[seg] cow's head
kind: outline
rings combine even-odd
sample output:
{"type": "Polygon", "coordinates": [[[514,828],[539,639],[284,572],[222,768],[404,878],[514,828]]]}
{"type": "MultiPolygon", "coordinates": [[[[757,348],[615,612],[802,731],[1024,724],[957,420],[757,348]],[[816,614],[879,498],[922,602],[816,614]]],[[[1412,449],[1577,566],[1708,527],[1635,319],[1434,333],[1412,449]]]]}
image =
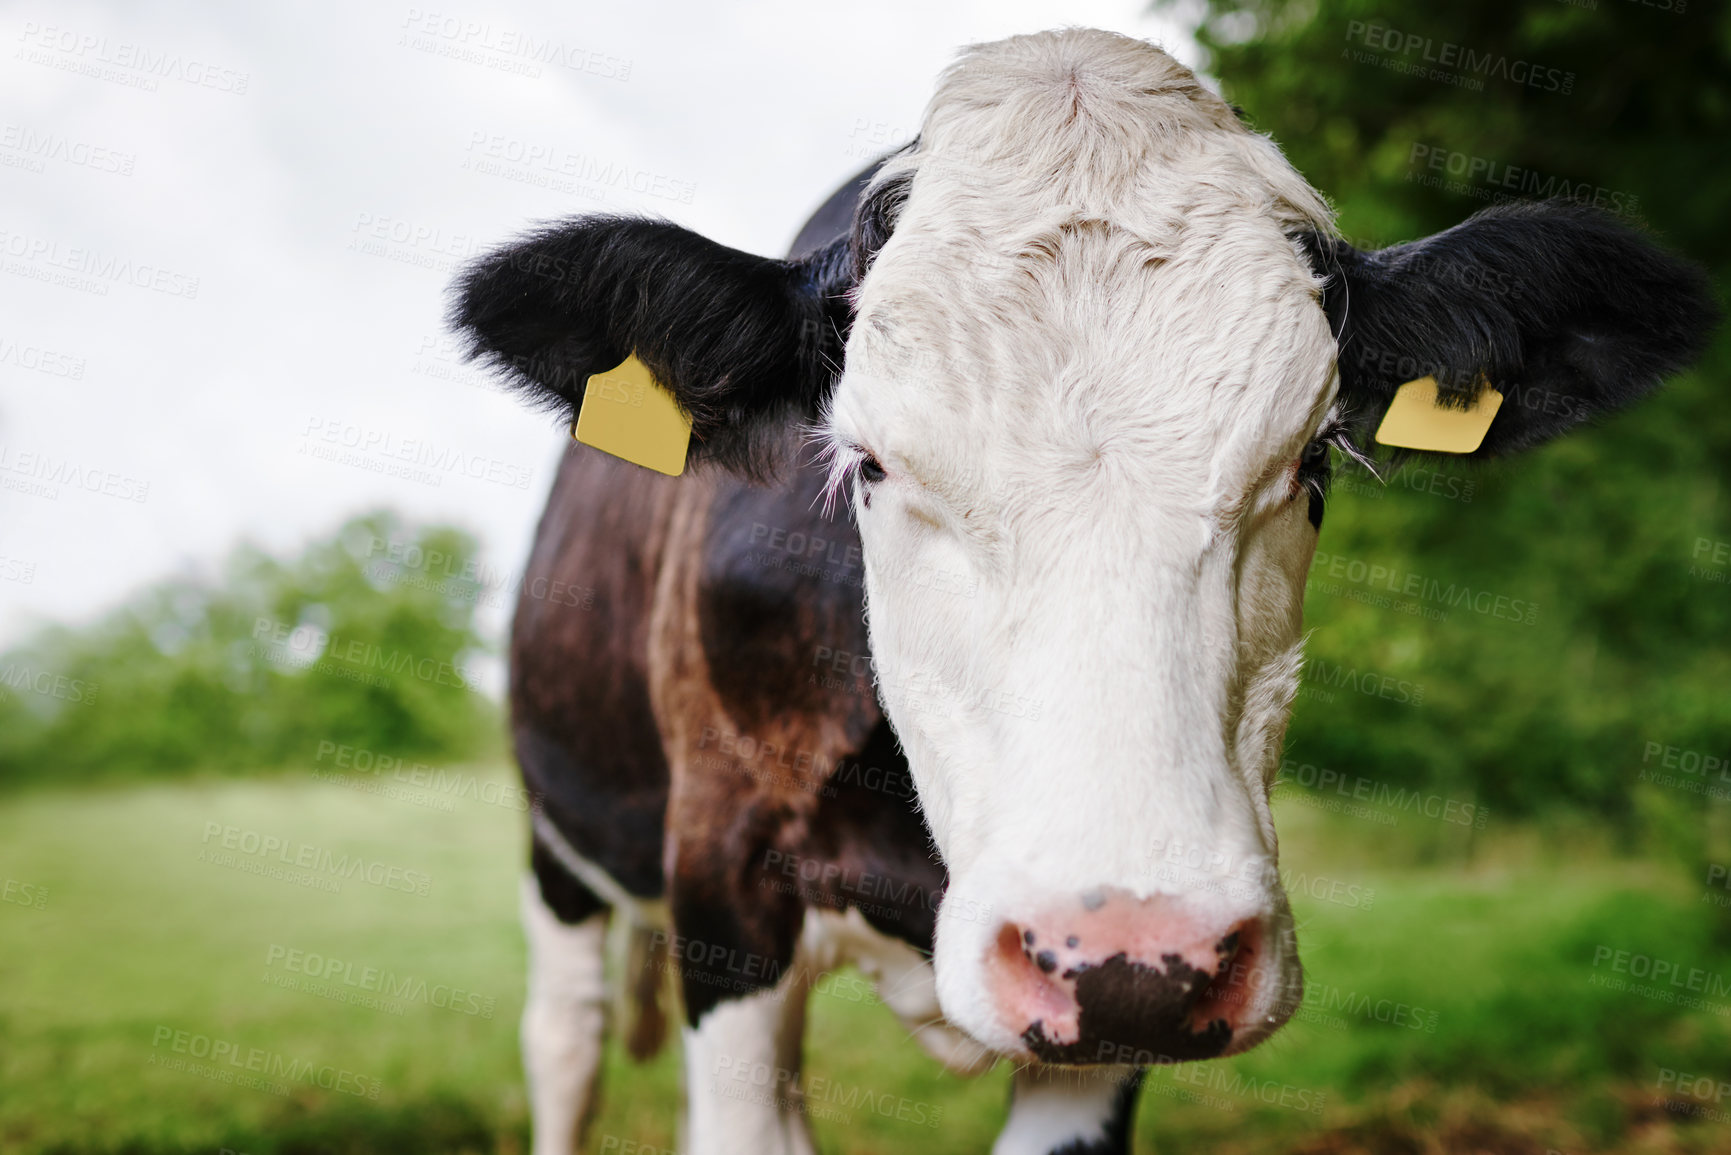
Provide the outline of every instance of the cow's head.
{"type": "Polygon", "coordinates": [[[991,1048],[1063,1063],[1144,1062],[1236,1053],[1270,1034],[1296,1007],[1301,983],[1289,908],[1278,879],[1269,790],[1301,665],[1301,598],[1320,523],[1329,446],[1363,445],[1400,383],[1429,374],[1459,400],[1489,381],[1508,396],[1475,458],[1526,448],[1637,398],[1698,353],[1716,313],[1703,277],[1609,217],[1565,203],[1492,208],[1434,238],[1366,254],[1338,240],[1326,205],[1267,140],[1159,49],[1109,33],[1064,30],[969,49],[942,79],[916,143],[881,168],[861,203],[852,237],[795,262],[752,257],[659,221],[598,217],[562,223],[480,262],[460,284],[456,319],[484,354],[544,398],[573,406],[586,379],[636,351],[692,415],[698,452],[752,470],[795,420],[817,421],[863,538],[870,630],[883,704],[908,755],[924,812],[952,876],[935,946],[939,994],[947,1016],[991,1048]]]}

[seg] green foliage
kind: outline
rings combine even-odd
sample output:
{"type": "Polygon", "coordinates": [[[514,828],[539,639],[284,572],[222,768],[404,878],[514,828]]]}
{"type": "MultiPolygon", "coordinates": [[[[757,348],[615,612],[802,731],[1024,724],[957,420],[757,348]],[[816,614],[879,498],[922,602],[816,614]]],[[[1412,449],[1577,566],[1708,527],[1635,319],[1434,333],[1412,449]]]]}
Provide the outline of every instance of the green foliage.
{"type": "MultiPolygon", "coordinates": [[[[1648,741],[1726,757],[1727,688],[1731,683],[1731,565],[1711,563],[1715,543],[1731,542],[1731,506],[1723,498],[1731,451],[1731,344],[1722,335],[1702,365],[1632,411],[1492,469],[1446,464],[1397,476],[1387,489],[1357,472],[1330,499],[1319,550],[1366,565],[1362,581],[1313,575],[1306,606],[1313,660],[1424,687],[1423,702],[1318,685],[1300,701],[1290,737],[1292,754],[1349,775],[1473,798],[1504,815],[1571,806],[1635,826],[1634,814],[1699,816],[1703,797],[1687,788],[1717,785],[1731,799],[1731,778],[1657,787],[1639,782],[1648,741]],[[1370,566],[1536,605],[1531,624],[1422,599],[1395,597],[1369,579],[1370,566]]],[[[1731,7],[1670,0],[1682,13],[1630,0],[1512,5],[1493,0],[1437,5],[1411,0],[1201,0],[1200,37],[1226,93],[1338,207],[1342,232],[1362,247],[1378,247],[1442,230],[1496,200],[1563,194],[1619,212],[1714,271],[1723,298],[1731,257],[1722,205],[1731,165],[1731,7]]]]}
{"type": "Polygon", "coordinates": [[[392,754],[464,757],[488,748],[495,740],[497,709],[475,686],[474,662],[484,651],[472,621],[481,588],[473,538],[447,526],[410,526],[383,512],[356,518],[286,562],[244,545],[230,554],[219,580],[172,579],[148,588],[123,608],[86,627],[55,627],[0,658],[0,783],[111,779],[188,770],[269,767],[307,756],[324,740],[392,754]]]}

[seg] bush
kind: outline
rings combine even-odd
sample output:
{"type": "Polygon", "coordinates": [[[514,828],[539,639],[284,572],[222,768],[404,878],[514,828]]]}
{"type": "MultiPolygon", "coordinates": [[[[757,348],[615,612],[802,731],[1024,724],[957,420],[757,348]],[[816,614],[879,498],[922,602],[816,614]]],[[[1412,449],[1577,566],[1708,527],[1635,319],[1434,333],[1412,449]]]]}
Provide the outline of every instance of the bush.
{"type": "Polygon", "coordinates": [[[246,544],[232,551],[218,580],[172,579],[155,584],[88,628],[54,627],[0,658],[0,784],[115,779],[197,770],[244,771],[281,765],[326,740],[408,755],[472,756],[496,746],[499,710],[479,689],[475,662],[486,654],[472,620],[483,590],[473,537],[452,527],[409,525],[388,512],[352,518],[330,537],[312,542],[293,560],[280,560],[246,544]]]}

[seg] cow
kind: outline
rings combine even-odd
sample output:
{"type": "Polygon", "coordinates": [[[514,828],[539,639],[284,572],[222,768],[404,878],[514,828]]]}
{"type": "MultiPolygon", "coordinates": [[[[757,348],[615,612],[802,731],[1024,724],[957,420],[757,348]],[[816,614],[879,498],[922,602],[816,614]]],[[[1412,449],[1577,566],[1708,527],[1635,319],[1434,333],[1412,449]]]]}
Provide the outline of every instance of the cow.
{"type": "Polygon", "coordinates": [[[1065,29],[970,47],[942,74],[915,140],[839,190],[781,260],[741,253],[661,219],[593,215],[550,224],[478,259],[454,285],[452,321],[475,355],[535,402],[571,419],[589,381],[635,355],[690,419],[692,470],[670,477],[578,444],[568,446],[537,532],[511,634],[510,726],[524,781],[538,796],[522,905],[530,958],[522,1037],[537,1155],[570,1152],[581,1134],[611,1009],[603,972],[611,916],[636,961],[623,972],[628,1049],[651,1054],[664,1032],[659,976],[674,973],[683,1008],[684,1141],[692,1152],[809,1152],[799,1073],[805,995],[830,969],[855,964],[922,1044],[953,1070],[1017,1065],[997,1154],[1127,1151],[1140,1073],[1149,1065],[1238,1054],[1271,1036],[1297,1008],[1303,982],[1268,797],[1302,662],[1301,605],[1335,450],[1363,459],[1403,384],[1429,377],[1436,410],[1481,412],[1492,388],[1505,396],[1469,460],[1512,455],[1634,401],[1700,354],[1718,313],[1704,274],[1621,222],[1567,201],[1495,206],[1425,240],[1364,252],[1339,236],[1328,204],[1263,135],[1157,46],[1103,31],[1065,29]]]}

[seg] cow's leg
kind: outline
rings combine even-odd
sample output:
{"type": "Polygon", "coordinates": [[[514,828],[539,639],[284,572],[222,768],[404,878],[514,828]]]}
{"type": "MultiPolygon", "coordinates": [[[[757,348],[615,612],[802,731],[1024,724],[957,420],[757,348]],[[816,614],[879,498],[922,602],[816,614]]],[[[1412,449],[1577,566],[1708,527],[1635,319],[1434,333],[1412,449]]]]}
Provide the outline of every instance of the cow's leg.
{"type": "Polygon", "coordinates": [[[604,1043],[606,990],[603,976],[608,908],[584,885],[569,875],[537,839],[532,843],[531,870],[523,882],[522,912],[528,943],[528,984],[521,1028],[521,1044],[531,1106],[533,1155],[573,1155],[589,1110],[604,1043]]]}
{"type": "Polygon", "coordinates": [[[1134,1110],[1144,1071],[1134,1067],[1053,1068],[1035,1065],[1019,1071],[1014,1078],[1010,1116],[991,1153],[997,1155],[1128,1155],[1131,1149],[1134,1110]]]}
{"type": "Polygon", "coordinates": [[[912,1037],[951,1073],[970,1078],[992,1068],[999,1056],[945,1022],[936,996],[935,975],[929,958],[907,943],[882,932],[868,924],[857,908],[849,908],[843,915],[823,914],[822,937],[813,934],[810,922],[803,946],[819,974],[850,963],[875,984],[878,997],[901,1021],[912,1037]]]}
{"type": "Polygon", "coordinates": [[[796,961],[776,986],[716,1002],[684,1035],[688,1110],[686,1147],[690,1155],[810,1155],[815,1149],[806,1120],[799,1083],[806,1003],[812,978],[806,967],[796,961]]]}

